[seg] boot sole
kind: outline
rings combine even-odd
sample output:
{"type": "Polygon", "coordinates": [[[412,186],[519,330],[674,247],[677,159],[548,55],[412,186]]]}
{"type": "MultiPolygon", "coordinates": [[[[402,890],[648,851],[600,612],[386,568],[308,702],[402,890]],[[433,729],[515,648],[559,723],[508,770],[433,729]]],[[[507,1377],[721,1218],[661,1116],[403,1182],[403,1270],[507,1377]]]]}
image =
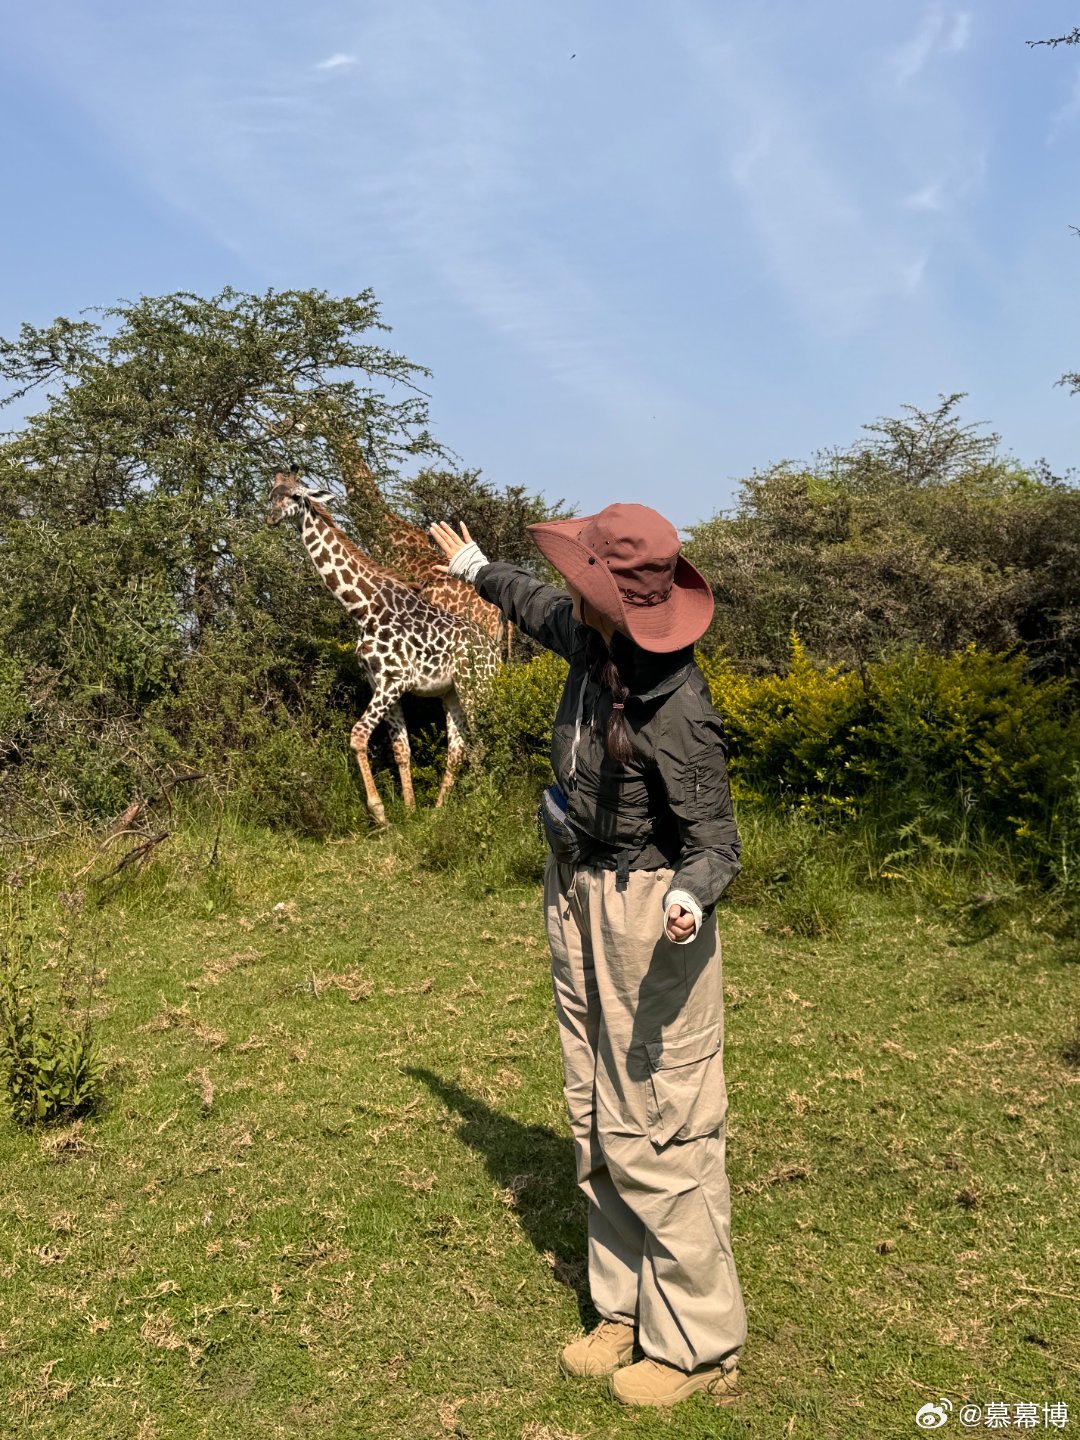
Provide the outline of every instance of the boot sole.
{"type": "Polygon", "coordinates": [[[660,1398],[625,1399],[619,1395],[612,1385],[611,1392],[612,1398],[619,1403],[629,1407],[668,1408],[695,1393],[703,1393],[712,1403],[723,1406],[731,1405],[741,1398],[741,1393],[737,1387],[733,1390],[718,1390],[712,1393],[707,1389],[708,1382],[695,1384],[689,1381],[667,1396],[660,1398]]]}

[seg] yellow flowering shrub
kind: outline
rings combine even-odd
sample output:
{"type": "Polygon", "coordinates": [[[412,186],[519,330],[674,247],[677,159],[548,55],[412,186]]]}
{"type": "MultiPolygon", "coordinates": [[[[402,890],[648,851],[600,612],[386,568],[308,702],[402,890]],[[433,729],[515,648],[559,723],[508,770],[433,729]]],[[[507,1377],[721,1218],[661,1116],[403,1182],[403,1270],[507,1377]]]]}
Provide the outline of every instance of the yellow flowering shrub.
{"type": "Polygon", "coordinates": [[[747,798],[781,795],[797,804],[822,803],[850,812],[855,804],[850,771],[853,751],[852,738],[855,727],[867,717],[867,698],[859,676],[839,666],[819,668],[811,662],[796,634],[790,640],[790,664],[787,674],[751,678],[737,671],[725,656],[697,657],[710,688],[713,703],[725,720],[732,747],[731,772],[739,794],[747,798]]]}
{"type": "Polygon", "coordinates": [[[532,779],[550,780],[549,756],[552,726],[568,670],[567,662],[551,651],[544,651],[526,663],[501,666],[478,700],[478,729],[484,745],[484,768],[498,778],[523,774],[532,779]]]}
{"type": "Polygon", "coordinates": [[[960,817],[1018,841],[1023,849],[1058,868],[1063,835],[1076,809],[1074,780],[1080,760],[1080,718],[1070,706],[1067,681],[1030,679],[1024,655],[983,652],[972,646],[947,657],[917,648],[856,673],[841,666],[816,666],[794,634],[787,674],[747,677],[722,654],[698,657],[716,707],[724,717],[731,744],[729,764],[736,795],[855,816],[873,811],[897,827],[915,818],[946,830],[960,817]]]}

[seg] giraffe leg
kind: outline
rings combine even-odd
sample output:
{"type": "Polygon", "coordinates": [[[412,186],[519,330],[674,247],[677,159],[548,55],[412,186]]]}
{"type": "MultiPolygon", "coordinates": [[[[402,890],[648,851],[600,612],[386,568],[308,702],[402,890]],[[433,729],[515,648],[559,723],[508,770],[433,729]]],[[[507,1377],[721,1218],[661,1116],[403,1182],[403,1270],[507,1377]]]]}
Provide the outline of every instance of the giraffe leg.
{"type": "Polygon", "coordinates": [[[455,779],[456,773],[465,755],[466,748],[464,737],[467,723],[464,711],[456,691],[452,690],[444,698],[447,726],[448,743],[446,768],[438,796],[435,803],[437,808],[441,806],[455,779]]]}
{"type": "Polygon", "coordinates": [[[411,749],[403,712],[399,702],[394,702],[387,713],[387,724],[390,732],[393,755],[398,768],[405,807],[409,810],[416,810],[411,773],[411,749]]]}
{"type": "Polygon", "coordinates": [[[360,769],[364,784],[368,809],[374,821],[379,825],[386,825],[385,810],[373,780],[368,754],[368,743],[372,733],[380,721],[395,703],[397,698],[394,693],[377,688],[375,694],[359,721],[353,727],[350,738],[350,744],[360,769]]]}

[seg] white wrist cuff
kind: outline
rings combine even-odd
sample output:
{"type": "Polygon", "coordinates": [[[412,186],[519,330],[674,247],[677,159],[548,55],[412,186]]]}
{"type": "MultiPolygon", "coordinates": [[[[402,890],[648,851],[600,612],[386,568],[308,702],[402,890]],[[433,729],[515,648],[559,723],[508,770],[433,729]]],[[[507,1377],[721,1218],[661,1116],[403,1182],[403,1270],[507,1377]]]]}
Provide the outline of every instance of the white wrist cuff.
{"type": "Polygon", "coordinates": [[[490,562],[480,549],[476,542],[472,540],[452,557],[448,564],[448,572],[451,576],[473,583],[479,570],[490,562]]]}
{"type": "Polygon", "coordinates": [[[672,942],[678,944],[686,944],[695,939],[700,930],[702,923],[702,911],[700,905],[689,892],[679,889],[671,889],[664,895],[662,904],[665,919],[672,905],[678,905],[691,914],[695,922],[694,929],[690,934],[682,940],[672,942]]]}

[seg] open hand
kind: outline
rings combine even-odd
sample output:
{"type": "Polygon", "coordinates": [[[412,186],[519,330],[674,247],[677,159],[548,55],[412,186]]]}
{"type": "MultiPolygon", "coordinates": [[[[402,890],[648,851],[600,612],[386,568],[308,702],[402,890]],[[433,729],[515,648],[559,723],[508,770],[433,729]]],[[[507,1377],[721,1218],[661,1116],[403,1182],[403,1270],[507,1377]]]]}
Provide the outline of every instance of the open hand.
{"type": "Polygon", "coordinates": [[[446,556],[448,560],[452,560],[454,556],[472,542],[472,537],[463,521],[460,528],[460,534],[445,522],[435,522],[429,529],[429,534],[446,556]]]}
{"type": "Polygon", "coordinates": [[[683,941],[694,932],[695,920],[693,914],[678,904],[673,904],[668,909],[665,926],[665,933],[668,939],[676,943],[683,941]]]}

